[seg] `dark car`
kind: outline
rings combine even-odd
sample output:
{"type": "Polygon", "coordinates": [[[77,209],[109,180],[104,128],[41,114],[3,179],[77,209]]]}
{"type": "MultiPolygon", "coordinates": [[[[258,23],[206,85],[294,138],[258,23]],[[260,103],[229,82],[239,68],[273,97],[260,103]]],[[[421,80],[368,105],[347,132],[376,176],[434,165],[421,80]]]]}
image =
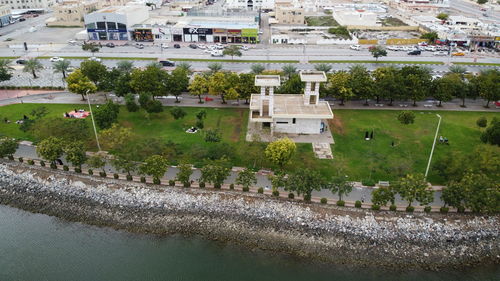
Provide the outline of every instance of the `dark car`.
{"type": "Polygon", "coordinates": [[[175,66],[175,63],[171,61],[165,60],[161,60],[163,61],[159,61],[159,65],[160,64],[165,67],[171,67],[175,66]]]}
{"type": "Polygon", "coordinates": [[[174,44],[173,47],[176,48],[180,48],[182,47],[178,44],[174,44]]]}
{"type": "Polygon", "coordinates": [[[16,63],[22,65],[26,64],[27,61],[22,59],[18,59],[20,60],[16,60],[16,63]]]}
{"type": "Polygon", "coordinates": [[[419,50],[414,50],[407,53],[409,55],[421,55],[421,51],[419,50]]]}
{"type": "Polygon", "coordinates": [[[107,43],[106,46],[106,47],[113,48],[115,47],[115,44],[110,42],[111,43],[107,43]]]}
{"type": "Polygon", "coordinates": [[[19,18],[19,20],[20,22],[25,21],[27,20],[24,18],[19,18]]]}
{"type": "Polygon", "coordinates": [[[189,48],[196,49],[199,47],[195,44],[189,44],[189,48]]]}

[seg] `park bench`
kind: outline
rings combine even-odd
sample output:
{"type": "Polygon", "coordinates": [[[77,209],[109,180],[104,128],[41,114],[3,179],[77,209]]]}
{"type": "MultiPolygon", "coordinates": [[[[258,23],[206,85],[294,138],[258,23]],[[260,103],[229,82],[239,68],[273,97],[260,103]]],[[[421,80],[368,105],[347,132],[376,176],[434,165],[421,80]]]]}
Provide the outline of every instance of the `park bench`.
{"type": "Polygon", "coordinates": [[[378,184],[379,186],[383,186],[387,187],[391,185],[390,184],[389,181],[379,181],[378,184]]]}
{"type": "Polygon", "coordinates": [[[375,106],[379,107],[383,107],[385,105],[383,104],[375,104],[375,106]]]}

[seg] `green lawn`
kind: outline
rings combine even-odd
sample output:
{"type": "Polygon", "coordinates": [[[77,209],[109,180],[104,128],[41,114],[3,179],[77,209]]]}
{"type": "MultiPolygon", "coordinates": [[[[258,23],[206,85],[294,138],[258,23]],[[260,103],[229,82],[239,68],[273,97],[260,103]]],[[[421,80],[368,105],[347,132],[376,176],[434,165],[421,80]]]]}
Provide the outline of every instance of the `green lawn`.
{"type": "Polygon", "coordinates": [[[331,16],[315,16],[305,17],[305,20],[307,24],[307,26],[339,26],[338,22],[330,15],[331,16]]]}
{"type": "MultiPolygon", "coordinates": [[[[334,160],[320,160],[315,158],[310,144],[298,144],[298,151],[288,169],[299,169],[307,167],[318,170],[323,175],[339,174],[339,167],[353,180],[371,179],[376,180],[392,180],[409,171],[424,173],[438,120],[434,112],[416,110],[416,122],[411,125],[402,125],[395,119],[399,111],[383,110],[338,110],[334,109],[335,118],[330,124],[335,141],[332,147],[334,160]],[[365,132],[374,130],[374,140],[364,141],[365,132]],[[394,140],[394,146],[390,145],[394,140]]],[[[219,129],[222,134],[222,144],[205,143],[202,133],[189,134],[184,131],[195,124],[195,115],[202,108],[184,107],[187,113],[185,118],[175,121],[169,112],[169,107],[162,113],[146,116],[143,112],[129,113],[122,107],[119,117],[119,124],[132,128],[134,132],[144,137],[157,137],[177,143],[182,153],[177,159],[170,159],[175,163],[183,160],[198,164],[203,163],[199,152],[212,149],[223,150],[230,155],[233,165],[257,168],[273,168],[263,157],[264,143],[249,143],[244,141],[248,117],[248,109],[220,108],[203,108],[208,113],[205,122],[205,129],[219,129]]],[[[450,145],[436,145],[434,160],[455,151],[470,152],[480,143],[479,138],[480,130],[475,123],[480,116],[486,116],[489,120],[498,113],[465,112],[438,112],[443,118],[439,135],[449,138],[450,145]]],[[[17,104],[1,107],[0,120],[6,117],[13,122],[9,124],[0,123],[0,134],[22,139],[33,140],[32,136],[19,130],[15,122],[40,104],[17,104]]],[[[49,116],[61,116],[65,112],[78,108],[87,108],[83,105],[45,104],[50,111],[49,116]]],[[[429,179],[436,184],[441,182],[431,171],[429,179]]]]}

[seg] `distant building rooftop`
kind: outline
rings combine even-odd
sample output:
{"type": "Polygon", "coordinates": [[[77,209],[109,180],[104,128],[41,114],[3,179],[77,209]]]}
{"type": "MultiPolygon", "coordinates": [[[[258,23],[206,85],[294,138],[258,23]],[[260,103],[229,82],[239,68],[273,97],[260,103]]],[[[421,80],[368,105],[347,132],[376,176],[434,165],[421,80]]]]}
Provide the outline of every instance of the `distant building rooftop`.
{"type": "Polygon", "coordinates": [[[280,76],[278,75],[256,75],[255,78],[255,85],[258,86],[268,86],[279,87],[280,85],[280,76]]]}

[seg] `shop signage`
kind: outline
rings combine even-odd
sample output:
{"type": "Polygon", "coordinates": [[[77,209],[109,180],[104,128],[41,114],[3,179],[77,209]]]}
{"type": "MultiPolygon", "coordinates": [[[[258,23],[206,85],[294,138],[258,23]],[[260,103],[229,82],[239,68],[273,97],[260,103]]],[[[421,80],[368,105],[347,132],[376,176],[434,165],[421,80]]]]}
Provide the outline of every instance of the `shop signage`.
{"type": "Polygon", "coordinates": [[[226,29],[219,29],[215,28],[217,29],[213,29],[213,33],[226,33],[226,29]]]}
{"type": "Polygon", "coordinates": [[[206,28],[190,27],[192,28],[183,28],[184,35],[185,34],[212,34],[212,29],[206,28]]]}
{"type": "Polygon", "coordinates": [[[103,29],[87,29],[88,32],[127,32],[127,30],[125,29],[107,29],[109,30],[103,29]]]}
{"type": "Polygon", "coordinates": [[[240,35],[241,31],[242,30],[236,29],[228,29],[227,32],[228,34],[235,35],[240,35]]]}
{"type": "Polygon", "coordinates": [[[241,32],[241,36],[244,37],[258,37],[258,30],[254,28],[251,28],[247,29],[242,29],[241,32]]]}

